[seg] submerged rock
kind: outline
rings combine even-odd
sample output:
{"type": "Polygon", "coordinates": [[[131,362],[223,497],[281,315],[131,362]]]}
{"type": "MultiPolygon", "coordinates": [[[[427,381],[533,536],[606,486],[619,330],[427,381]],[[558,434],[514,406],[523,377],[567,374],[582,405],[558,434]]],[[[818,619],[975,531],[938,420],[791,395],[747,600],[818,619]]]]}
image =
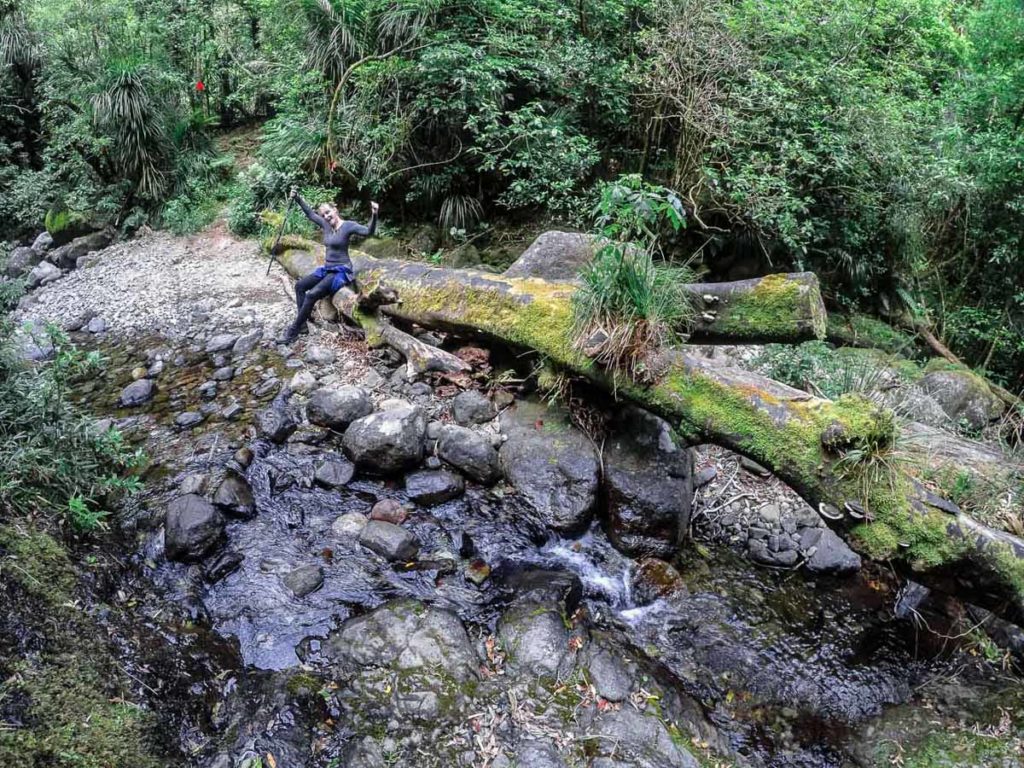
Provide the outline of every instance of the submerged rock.
{"type": "Polygon", "coordinates": [[[458,469],[472,479],[483,484],[493,484],[500,476],[498,454],[487,437],[462,426],[447,425],[441,428],[437,444],[437,454],[441,459],[458,469]]]}
{"type": "Polygon", "coordinates": [[[297,597],[304,597],[320,588],[324,580],[324,572],[320,566],[310,564],[298,567],[285,575],[282,580],[285,586],[297,597]]]}
{"type": "Polygon", "coordinates": [[[508,480],[549,527],[565,532],[575,532],[583,529],[589,521],[598,497],[600,464],[595,448],[586,436],[570,424],[564,410],[548,409],[537,403],[521,401],[501,414],[501,430],[508,438],[499,451],[500,468],[508,480]]]}
{"type": "Polygon", "coordinates": [[[360,534],[360,544],[388,560],[393,561],[409,561],[415,558],[419,550],[419,542],[413,534],[394,524],[380,520],[369,520],[363,528],[360,534]]]}
{"type": "Polygon", "coordinates": [[[407,403],[357,419],[351,424],[344,435],[343,444],[346,455],[361,469],[382,474],[394,474],[417,465],[422,460],[426,418],[422,410],[407,403]]]}
{"type": "Polygon", "coordinates": [[[223,539],[225,522],[223,517],[208,501],[197,495],[192,494],[178,497],[168,505],[165,522],[165,555],[170,560],[192,561],[202,559],[220,544],[223,539]]]}
{"type": "Polygon", "coordinates": [[[615,431],[605,443],[603,452],[604,524],[609,537],[617,548],[630,555],[650,555],[667,558],[674,554],[689,525],[693,492],[693,453],[688,448],[676,444],[667,421],[637,408],[627,408],[620,415],[615,426],[615,431]]]}

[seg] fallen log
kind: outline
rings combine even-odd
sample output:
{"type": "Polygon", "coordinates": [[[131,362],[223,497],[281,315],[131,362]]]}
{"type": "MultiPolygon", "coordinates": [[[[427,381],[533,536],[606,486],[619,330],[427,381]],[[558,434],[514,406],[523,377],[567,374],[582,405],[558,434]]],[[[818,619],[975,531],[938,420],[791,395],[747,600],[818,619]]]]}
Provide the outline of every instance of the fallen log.
{"type": "Polygon", "coordinates": [[[922,581],[987,608],[1010,621],[1024,625],[1024,540],[981,524],[929,493],[915,474],[915,467],[927,464],[927,456],[903,456],[898,437],[892,413],[855,394],[830,402],[765,378],[677,350],[665,350],[648,361],[653,383],[644,385],[616,382],[572,345],[571,284],[431,267],[420,263],[380,261],[356,253],[354,260],[361,289],[366,293],[384,286],[398,293],[401,302],[381,307],[383,314],[426,327],[483,337],[537,352],[556,365],[664,417],[691,443],[709,442],[728,447],[765,465],[813,505],[836,512],[825,518],[854,548],[871,558],[899,564],[922,581]]]}

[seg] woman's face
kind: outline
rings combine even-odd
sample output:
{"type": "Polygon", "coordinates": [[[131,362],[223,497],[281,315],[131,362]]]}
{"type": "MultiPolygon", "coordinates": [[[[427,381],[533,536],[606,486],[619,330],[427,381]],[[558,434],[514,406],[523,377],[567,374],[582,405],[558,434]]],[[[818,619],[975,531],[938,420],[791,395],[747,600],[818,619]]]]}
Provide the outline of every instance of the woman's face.
{"type": "Polygon", "coordinates": [[[324,219],[336,230],[341,224],[341,218],[336,208],[329,204],[322,204],[319,210],[324,219]]]}

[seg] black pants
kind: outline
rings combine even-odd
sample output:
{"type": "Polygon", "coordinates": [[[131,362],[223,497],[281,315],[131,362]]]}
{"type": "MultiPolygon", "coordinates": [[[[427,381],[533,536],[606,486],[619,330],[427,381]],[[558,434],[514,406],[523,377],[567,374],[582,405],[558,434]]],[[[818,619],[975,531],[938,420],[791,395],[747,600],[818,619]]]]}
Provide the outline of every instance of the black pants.
{"type": "Polygon", "coordinates": [[[292,326],[291,331],[295,334],[303,329],[317,302],[321,299],[330,296],[333,292],[331,288],[336,275],[332,273],[327,274],[322,278],[318,278],[314,272],[296,282],[296,297],[298,312],[296,319],[292,326]]]}

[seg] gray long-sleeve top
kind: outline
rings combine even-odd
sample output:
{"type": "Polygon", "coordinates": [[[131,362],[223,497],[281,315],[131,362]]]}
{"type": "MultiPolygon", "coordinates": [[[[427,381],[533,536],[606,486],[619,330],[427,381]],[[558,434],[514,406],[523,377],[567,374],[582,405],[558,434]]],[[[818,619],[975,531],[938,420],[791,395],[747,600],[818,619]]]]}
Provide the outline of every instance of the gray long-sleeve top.
{"type": "Polygon", "coordinates": [[[339,228],[335,229],[320,215],[311,209],[301,195],[296,194],[296,199],[300,207],[308,218],[322,229],[323,239],[326,251],[325,261],[326,265],[339,265],[352,266],[348,250],[349,244],[352,236],[367,237],[374,235],[377,224],[377,212],[372,214],[369,224],[365,226],[353,221],[343,220],[339,228]]]}

